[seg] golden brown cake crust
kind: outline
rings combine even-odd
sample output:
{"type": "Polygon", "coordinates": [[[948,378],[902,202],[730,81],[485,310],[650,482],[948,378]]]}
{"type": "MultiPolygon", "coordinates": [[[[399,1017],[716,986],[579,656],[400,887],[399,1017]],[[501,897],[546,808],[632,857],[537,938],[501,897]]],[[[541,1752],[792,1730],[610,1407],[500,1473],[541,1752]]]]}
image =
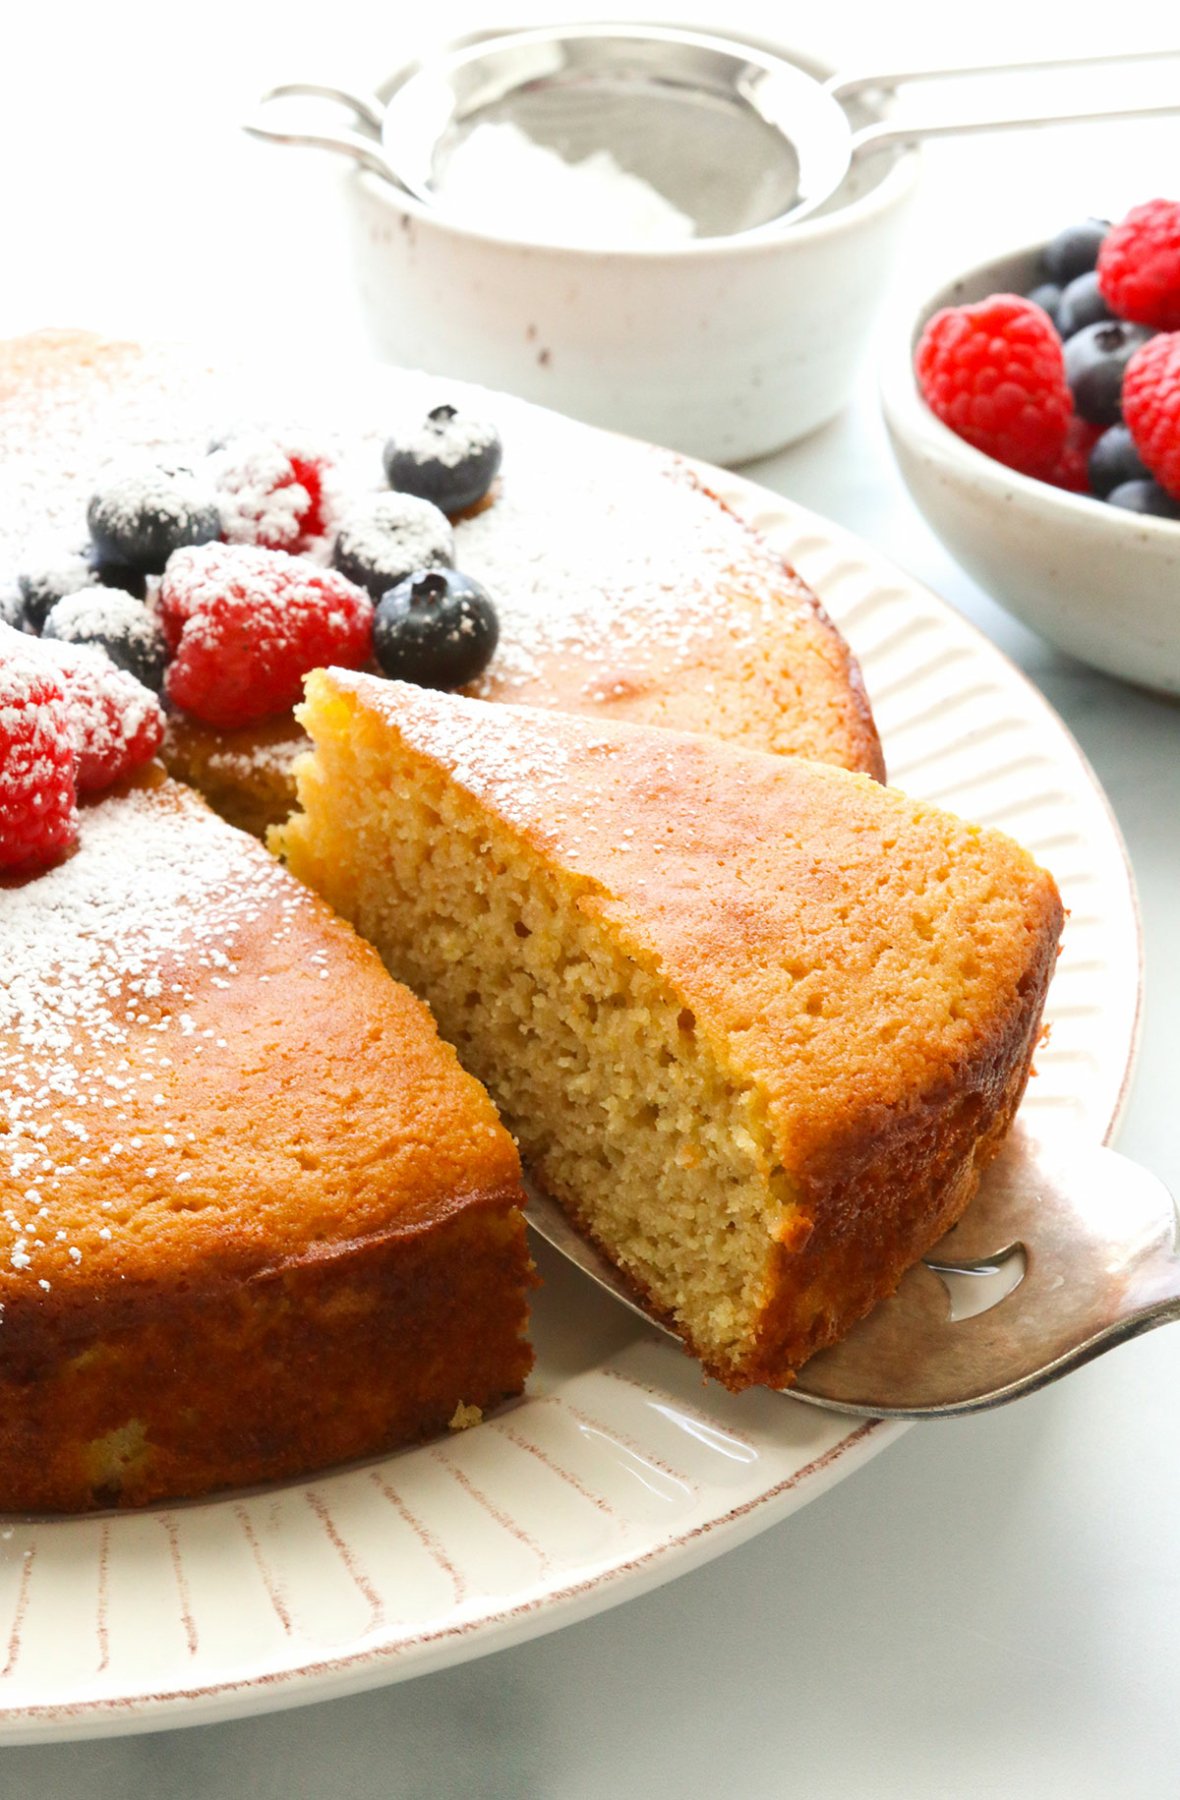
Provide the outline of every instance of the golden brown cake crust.
{"type": "Polygon", "coordinates": [[[484,1407],[520,1390],[532,1356],[523,1338],[530,1267],[520,1214],[519,1159],[486,1094],[439,1039],[426,1007],[388,978],[369,946],[187,789],[148,780],[83,810],[80,849],[58,869],[0,891],[0,1507],[75,1509],[271,1478],[387,1447],[444,1427],[459,1403],[484,1407]]]}
{"type": "MultiPolygon", "coordinates": [[[[804,1359],[870,1309],[964,1209],[1001,1139],[1025,1085],[1063,920],[1054,882],[1016,843],[852,774],[690,736],[491,708],[336,670],[311,677],[306,719],[314,735],[348,737],[351,715],[379,720],[492,812],[565,884],[570,904],[603,922],[627,953],[651,961],[734,1082],[757,1090],[796,1204],[789,1232],[779,1246],[755,1341],[741,1363],[711,1368],[732,1387],[756,1380],[781,1385],[804,1359]]],[[[296,816],[286,834],[293,865],[348,910],[347,877],[334,878],[296,816]]],[[[576,1214],[577,1196],[557,1194],[576,1214]]]]}
{"type": "Polygon", "coordinates": [[[488,1409],[521,1392],[533,1358],[522,1333],[529,1264],[517,1189],[458,1197],[427,1220],[405,1221],[389,1233],[293,1257],[244,1279],[203,1268],[190,1284],[148,1286],[14,1330],[0,1385],[0,1508],[10,1511],[79,1511],[102,1505],[130,1506],[295,1476],[443,1433],[461,1405],[488,1409]]]}
{"type": "MultiPolygon", "coordinates": [[[[790,566],[682,460],[644,446],[613,440],[621,463],[612,514],[602,497],[587,496],[587,512],[598,514],[597,535],[609,541],[598,547],[581,544],[583,583],[603,585],[582,610],[555,594],[548,613],[539,597],[529,620],[510,612],[506,642],[484,676],[467,691],[474,697],[710,735],[772,753],[803,756],[885,779],[884,758],[858,663],[817,597],[790,566]],[[676,495],[675,507],[652,518],[644,509],[676,495]],[[678,531],[684,538],[678,563],[668,539],[678,531]],[[622,539],[622,554],[609,558],[611,531],[622,539]]],[[[503,571],[501,586],[511,593],[511,559],[493,540],[506,530],[511,492],[458,535],[458,548],[477,572],[488,548],[503,571]]],[[[511,551],[528,570],[528,516],[515,518],[510,528],[511,551]]],[[[576,586],[575,576],[537,560],[533,580],[576,586]]],[[[531,501],[527,488],[513,509],[521,516],[531,501]]]]}
{"type": "MultiPolygon", "coordinates": [[[[486,401],[505,438],[505,465],[491,503],[456,521],[456,564],[489,587],[500,613],[501,641],[492,665],[473,690],[479,697],[710,733],[774,753],[799,754],[884,778],[882,751],[855,659],[816,596],[760,535],[719,500],[687,463],[673,456],[495,395],[486,401]]],[[[289,372],[209,367],[178,349],[110,342],[83,332],[46,332],[0,344],[0,550],[15,571],[35,540],[73,547],[85,537],[85,504],[104,465],[131,452],[192,461],[213,437],[243,424],[284,424],[323,442],[347,464],[344,487],[358,492],[381,482],[381,442],[397,411],[436,403],[441,382],[387,369],[374,391],[374,370],[301,373],[294,390],[289,372]]],[[[222,734],[181,718],[171,726],[163,755],[172,774],[197,784],[224,817],[258,834],[285,817],[295,797],[279,721],[222,734]]]]}

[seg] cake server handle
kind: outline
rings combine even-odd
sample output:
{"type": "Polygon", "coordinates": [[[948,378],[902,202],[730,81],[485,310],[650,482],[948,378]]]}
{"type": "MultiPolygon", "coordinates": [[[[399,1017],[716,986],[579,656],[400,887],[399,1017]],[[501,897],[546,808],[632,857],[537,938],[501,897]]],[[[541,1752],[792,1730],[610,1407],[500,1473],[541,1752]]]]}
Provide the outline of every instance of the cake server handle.
{"type": "Polygon", "coordinates": [[[407,192],[386,159],[380,143],[385,111],[384,104],[377,96],[357,93],[320,82],[293,82],[276,85],[259,97],[259,113],[243,123],[243,129],[254,137],[278,144],[325,149],[345,155],[403,192],[407,192]],[[263,109],[271,109],[275,103],[292,97],[321,99],[337,103],[348,111],[356,123],[367,128],[368,135],[360,130],[343,128],[319,131],[281,126],[261,116],[263,109]]]}

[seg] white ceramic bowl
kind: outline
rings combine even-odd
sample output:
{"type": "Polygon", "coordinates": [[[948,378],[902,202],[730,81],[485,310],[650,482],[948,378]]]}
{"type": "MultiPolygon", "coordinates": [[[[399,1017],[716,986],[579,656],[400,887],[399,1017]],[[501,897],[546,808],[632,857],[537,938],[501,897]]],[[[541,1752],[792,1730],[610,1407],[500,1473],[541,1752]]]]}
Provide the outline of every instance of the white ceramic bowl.
{"type": "MultiPolygon", "coordinates": [[[[918,168],[915,152],[859,168],[831,210],[770,236],[702,240],[657,250],[603,251],[520,243],[470,229],[403,195],[378,176],[357,167],[346,180],[356,268],[374,347],[389,360],[504,389],[592,423],[656,441],[712,462],[734,463],[770,452],[826,423],[846,401],[886,285],[918,168]]],[[[779,53],[821,77],[832,72],[804,54],[775,45],[779,53]]],[[[397,74],[377,90],[384,99],[396,83],[397,74]]]]}
{"type": "Polygon", "coordinates": [[[905,483],[929,524],[967,571],[1006,608],[1054,644],[1099,669],[1157,690],[1180,695],[1180,523],[1127,512],[1010,471],[959,438],[933,414],[921,397],[913,372],[913,352],[926,320],[941,306],[974,302],[996,292],[1024,293],[1036,283],[1037,245],[982,264],[942,288],[901,321],[890,346],[882,377],[883,412],[905,483]]]}

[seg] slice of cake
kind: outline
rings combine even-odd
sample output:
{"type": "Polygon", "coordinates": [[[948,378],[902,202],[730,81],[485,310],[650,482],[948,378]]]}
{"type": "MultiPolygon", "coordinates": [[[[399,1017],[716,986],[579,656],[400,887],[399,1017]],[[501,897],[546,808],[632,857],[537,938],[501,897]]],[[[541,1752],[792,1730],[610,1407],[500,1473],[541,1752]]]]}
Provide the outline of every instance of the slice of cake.
{"type": "Polygon", "coordinates": [[[524,1334],[531,1269],[520,1210],[519,1159],[487,1095],[440,1040],[425,1006],[387,976],[375,953],[255,843],[214,816],[191,790],[152,778],[81,810],[80,843],[69,859],[33,879],[0,881],[0,1510],[62,1510],[138,1502],[291,1475],[437,1433],[520,1391],[532,1359],[524,1334]]]}
{"type": "Polygon", "coordinates": [[[963,1211],[1008,1125],[1025,1085],[1063,915],[1053,881],[1016,844],[849,773],[683,734],[492,705],[331,670],[311,676],[302,717],[317,751],[297,768],[302,809],[277,836],[290,865],[377,945],[389,968],[429,1000],[442,1031],[491,1089],[533,1172],[707,1366],[729,1386],[787,1383],[797,1366],[868,1311],[963,1211]]]}

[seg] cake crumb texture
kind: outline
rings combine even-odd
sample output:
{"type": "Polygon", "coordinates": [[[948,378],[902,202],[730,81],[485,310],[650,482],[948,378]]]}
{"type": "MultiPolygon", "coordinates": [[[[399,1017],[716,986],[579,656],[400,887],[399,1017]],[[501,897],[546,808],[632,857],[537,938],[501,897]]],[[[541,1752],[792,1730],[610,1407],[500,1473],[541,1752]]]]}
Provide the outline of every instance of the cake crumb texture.
{"type": "Polygon", "coordinates": [[[850,773],[675,732],[480,703],[332,670],[312,675],[301,717],[317,748],[296,767],[302,809],[275,838],[290,865],[377,946],[390,969],[423,995],[465,1064],[487,1082],[532,1171],[722,1381],[784,1385],[806,1357],[847,1330],[960,1215],[1009,1124],[1027,1077],[1063,915],[1053,882],[1017,844],[850,773]]]}

